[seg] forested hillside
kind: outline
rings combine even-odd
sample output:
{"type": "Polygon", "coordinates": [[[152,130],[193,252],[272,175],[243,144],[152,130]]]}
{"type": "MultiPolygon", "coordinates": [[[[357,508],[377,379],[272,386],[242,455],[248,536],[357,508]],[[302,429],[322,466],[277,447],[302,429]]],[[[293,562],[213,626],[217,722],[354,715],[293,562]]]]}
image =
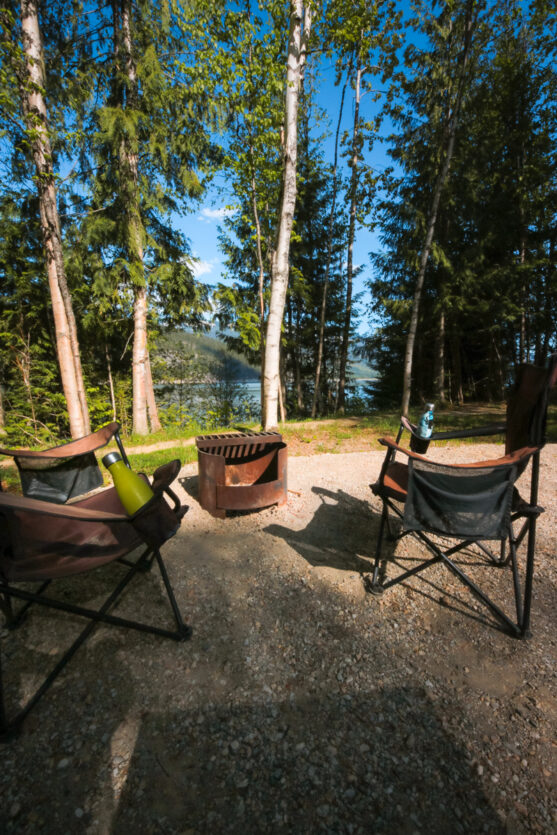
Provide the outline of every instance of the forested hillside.
{"type": "Polygon", "coordinates": [[[155,2],[116,0],[109,5],[78,0],[5,0],[0,15],[0,429],[14,445],[81,435],[115,416],[140,435],[159,430],[170,412],[159,413],[161,386],[174,379],[193,380],[216,374],[196,365],[194,344],[168,346],[168,332],[218,327],[227,345],[261,373],[261,421],[269,428],[286,416],[342,415],[348,407],[351,360],[358,355],[379,373],[375,402],[407,409],[423,399],[456,403],[503,398],[518,362],[544,363],[557,346],[556,15],[551,3],[483,0],[375,0],[307,0],[155,2]],[[209,194],[222,197],[221,247],[223,275],[209,286],[197,277],[194,214],[209,194]],[[353,250],[363,229],[373,231],[377,244],[362,265],[353,250]],[[367,277],[364,294],[354,291],[362,270],[367,277]]]}

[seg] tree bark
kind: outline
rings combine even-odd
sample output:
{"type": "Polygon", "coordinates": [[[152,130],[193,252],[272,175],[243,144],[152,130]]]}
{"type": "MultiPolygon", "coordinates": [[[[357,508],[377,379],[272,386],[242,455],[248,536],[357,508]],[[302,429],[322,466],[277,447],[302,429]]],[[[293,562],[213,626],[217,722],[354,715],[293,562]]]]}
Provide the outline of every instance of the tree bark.
{"type": "Polygon", "coordinates": [[[133,389],[132,400],[132,410],[133,432],[140,435],[148,435],[147,394],[147,374],[146,367],[148,359],[147,352],[147,293],[145,287],[135,289],[134,312],[134,335],[132,355],[132,385],[133,389]]]}
{"type": "Polygon", "coordinates": [[[462,98],[464,91],[465,73],[470,51],[475,20],[473,13],[475,0],[468,0],[466,13],[464,45],[460,57],[460,68],[454,104],[450,96],[447,108],[445,135],[446,149],[443,164],[436,181],[427,222],[425,242],[420,256],[419,267],[412,307],[411,317],[405,352],[402,403],[401,408],[403,416],[407,416],[411,398],[413,357],[418,321],[420,304],[426,269],[434,234],[441,194],[448,176],[454,145],[456,130],[462,98]]]}
{"type": "MultiPolygon", "coordinates": [[[[138,190],[138,154],[129,142],[123,142],[120,151],[121,160],[122,186],[125,194],[128,214],[129,232],[129,256],[134,284],[134,337],[132,359],[132,400],[133,430],[135,434],[146,435],[149,431],[149,416],[151,420],[151,427],[155,432],[160,426],[150,371],[147,331],[148,297],[144,269],[143,239],[138,190]]],[[[128,86],[126,103],[133,107],[137,106],[138,92],[137,75],[133,51],[133,43],[131,27],[131,0],[122,0],[120,27],[119,33],[116,13],[114,26],[115,40],[121,32],[121,54],[128,86]]]]}
{"type": "Polygon", "coordinates": [[[5,422],[4,394],[4,386],[0,381],[0,435],[6,435],[5,422]]]}
{"type": "Polygon", "coordinates": [[[272,262],[271,294],[268,318],[265,351],[264,386],[264,428],[268,430],[277,426],[280,377],[280,353],[281,331],[289,274],[289,260],[290,242],[296,197],[297,139],[298,104],[299,93],[311,25],[311,10],[308,3],[303,11],[303,0],[291,0],[289,42],[287,62],[285,105],[285,144],[282,198],[275,254],[272,262]],[[304,24],[302,33],[302,14],[304,10],[304,24]]]}
{"type": "Polygon", "coordinates": [[[105,343],[105,356],[107,364],[107,371],[110,395],[113,417],[113,421],[117,421],[117,416],[116,403],[113,378],[111,361],[107,343],[105,343]]]}
{"type": "Polygon", "coordinates": [[[353,257],[353,250],[355,234],[358,181],[359,145],[359,124],[360,90],[362,71],[359,62],[356,69],[355,88],[355,97],[351,163],[350,208],[347,259],[345,313],[340,356],[337,407],[339,412],[343,415],[345,407],[345,391],[352,312],[353,257]]]}
{"type": "Polygon", "coordinates": [[[438,327],[436,338],[435,364],[434,383],[435,400],[440,404],[444,404],[446,399],[445,396],[445,313],[442,307],[439,312],[438,327]]]}
{"type": "Polygon", "coordinates": [[[451,345],[453,376],[453,398],[457,403],[458,405],[462,405],[464,401],[462,379],[462,366],[461,357],[460,338],[456,330],[454,328],[451,332],[451,345]]]}
{"type": "Polygon", "coordinates": [[[69,290],[67,284],[64,264],[50,141],[47,124],[47,111],[43,91],[45,87],[44,60],[36,0],[21,0],[21,17],[23,48],[25,56],[26,76],[22,84],[22,96],[24,113],[32,138],[31,143],[37,178],[41,226],[53,312],[56,337],[56,345],[62,384],[67,405],[71,436],[75,439],[90,433],[90,422],[81,364],[76,324],[69,290]]]}
{"type": "Polygon", "coordinates": [[[149,350],[147,346],[146,373],[146,390],[148,413],[151,431],[156,432],[160,431],[162,427],[158,413],[158,409],[155,396],[151,370],[149,350]]]}

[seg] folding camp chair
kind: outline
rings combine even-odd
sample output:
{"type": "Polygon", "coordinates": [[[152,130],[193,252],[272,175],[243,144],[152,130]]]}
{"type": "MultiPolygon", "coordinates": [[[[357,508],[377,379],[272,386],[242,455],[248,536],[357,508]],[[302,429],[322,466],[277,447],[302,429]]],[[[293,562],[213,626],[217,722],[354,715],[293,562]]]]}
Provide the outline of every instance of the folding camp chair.
{"type": "Polygon", "coordinates": [[[33,603],[83,616],[90,621],[23,708],[9,722],[5,706],[0,662],[0,741],[9,738],[18,730],[26,716],[48,689],[98,622],[126,627],[179,641],[189,637],[191,629],[183,623],[160,551],[160,545],[176,533],[188,508],[182,505],[170,486],[179,472],[180,463],[177,459],[157,468],[152,480],[153,498],[132,516],[126,514],[114,487],[99,489],[103,479],[93,452],[114,438],[126,463],[127,458],[118,434],[119,424],[112,423],[89,436],[52,449],[38,452],[26,450],[0,450],[14,457],[20,471],[24,496],[0,491],[0,604],[8,629],[15,628],[33,603]],[[171,630],[108,614],[136,573],[149,570],[155,561],[158,565],[175,620],[175,629],[171,630]],[[98,611],[43,595],[52,580],[87,572],[117,561],[126,567],[126,572],[98,611]],[[16,612],[13,604],[14,598],[25,601],[16,612]],[[28,582],[41,584],[35,591],[29,591],[28,582]]]}
{"type": "Polygon", "coordinates": [[[372,578],[365,578],[372,592],[380,594],[390,587],[404,581],[437,562],[443,562],[488,607],[513,635],[522,637],[529,634],[537,517],[545,510],[537,505],[540,452],[545,442],[547,408],[550,390],[557,380],[557,355],[552,355],[547,369],[525,364],[519,368],[516,386],[508,402],[506,422],[475,429],[433,433],[431,440],[506,434],[505,455],[496,459],[461,465],[447,465],[436,463],[425,457],[429,443],[417,435],[415,426],[403,417],[397,438],[379,439],[388,450],[377,483],[370,487],[382,502],[382,510],[372,578]],[[497,566],[511,566],[516,618],[507,615],[450,557],[473,543],[488,562],[497,566]],[[386,527],[390,532],[389,511],[403,521],[400,537],[412,532],[426,547],[433,556],[392,579],[380,578],[382,543],[386,527]],[[515,486],[517,479],[531,466],[529,500],[523,499],[515,486]],[[526,560],[522,592],[518,550],[526,539],[526,560]],[[405,429],[411,436],[411,449],[404,449],[399,442],[405,429]],[[461,540],[447,548],[438,537],[461,540]],[[486,541],[499,541],[499,553],[495,554],[486,541]],[[396,460],[397,452],[406,456],[407,463],[396,460]],[[521,528],[515,532],[517,521],[521,528]]]}

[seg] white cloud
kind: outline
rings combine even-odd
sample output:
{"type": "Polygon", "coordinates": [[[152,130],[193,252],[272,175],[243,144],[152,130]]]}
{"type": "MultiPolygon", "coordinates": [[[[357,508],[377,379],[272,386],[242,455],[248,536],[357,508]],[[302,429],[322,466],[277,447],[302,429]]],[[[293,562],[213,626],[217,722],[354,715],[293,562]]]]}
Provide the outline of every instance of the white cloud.
{"type": "Polygon", "coordinates": [[[192,261],[190,265],[195,278],[198,278],[203,275],[209,274],[213,271],[214,262],[199,260],[196,261],[192,261]]]}
{"type": "Polygon", "coordinates": [[[220,220],[225,217],[232,215],[234,210],[230,208],[224,207],[216,209],[206,208],[201,209],[201,213],[197,219],[203,222],[210,223],[215,220],[220,220]]]}

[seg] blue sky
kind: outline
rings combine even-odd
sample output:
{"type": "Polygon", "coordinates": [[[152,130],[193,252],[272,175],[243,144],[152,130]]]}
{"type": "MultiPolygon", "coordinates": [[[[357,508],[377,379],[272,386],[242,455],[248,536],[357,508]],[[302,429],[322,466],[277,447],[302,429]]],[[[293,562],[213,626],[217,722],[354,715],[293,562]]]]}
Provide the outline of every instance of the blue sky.
{"type": "MultiPolygon", "coordinates": [[[[180,220],[178,226],[190,240],[193,256],[199,260],[195,266],[195,273],[200,280],[208,284],[216,284],[223,279],[224,266],[218,246],[218,226],[227,210],[225,182],[221,175],[215,182],[208,192],[204,202],[197,211],[180,220]]],[[[354,293],[364,292],[359,308],[362,314],[358,328],[361,335],[371,330],[364,310],[370,294],[365,290],[365,281],[372,277],[369,252],[378,248],[377,236],[368,229],[358,228],[354,248],[354,266],[364,266],[354,283],[354,293]]],[[[330,137],[325,140],[324,145],[326,159],[332,162],[334,151],[334,135],[340,102],[340,89],[334,86],[335,72],[333,62],[322,64],[320,69],[319,88],[317,103],[326,113],[329,120],[330,137]]],[[[365,163],[381,170],[389,163],[384,147],[377,142],[374,151],[366,152],[365,163]]],[[[341,130],[351,131],[353,116],[353,93],[347,90],[341,130]]],[[[372,102],[372,97],[364,95],[361,101],[360,110],[362,118],[370,118],[379,104],[372,102]]],[[[344,160],[339,156],[339,165],[345,165],[344,160]]]]}

